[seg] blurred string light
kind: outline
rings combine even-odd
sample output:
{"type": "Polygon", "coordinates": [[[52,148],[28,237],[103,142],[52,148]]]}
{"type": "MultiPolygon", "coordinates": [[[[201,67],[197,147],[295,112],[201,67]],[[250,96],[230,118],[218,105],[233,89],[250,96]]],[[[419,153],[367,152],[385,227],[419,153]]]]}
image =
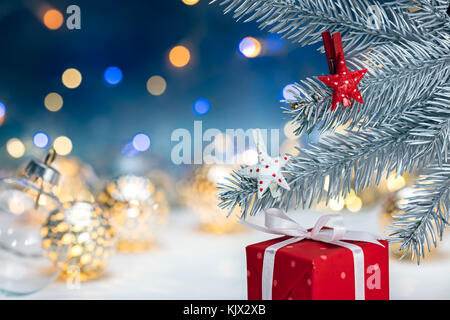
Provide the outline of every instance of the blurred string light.
{"type": "Polygon", "coordinates": [[[62,108],[63,104],[63,98],[57,93],[53,92],[48,94],[47,95],[44,100],[44,104],[47,109],[52,112],[56,112],[60,110],[62,108]]]}
{"type": "Polygon", "coordinates": [[[281,153],[285,154],[289,154],[295,156],[296,156],[299,154],[299,150],[296,148],[300,148],[301,146],[300,142],[297,140],[292,139],[288,139],[284,141],[281,146],[281,153]]]}
{"type": "Polygon", "coordinates": [[[0,119],[1,119],[5,116],[6,112],[6,108],[5,106],[1,101],[0,103],[0,119]]]}
{"type": "Polygon", "coordinates": [[[199,1],[200,0],[182,0],[182,1],[184,4],[192,6],[193,5],[197,4],[199,1]]]}
{"type": "Polygon", "coordinates": [[[63,22],[63,17],[62,13],[58,10],[55,9],[51,9],[47,11],[46,12],[43,17],[43,22],[46,27],[51,30],[55,30],[60,28],[62,26],[63,22]]]}
{"type": "Polygon", "coordinates": [[[351,195],[345,198],[345,204],[348,210],[352,212],[357,212],[361,209],[363,204],[361,198],[360,198],[355,195],[351,195]]]}
{"type": "Polygon", "coordinates": [[[210,110],[211,106],[210,102],[205,98],[198,98],[193,104],[192,108],[195,115],[200,116],[206,115],[210,110]]]}
{"type": "Polygon", "coordinates": [[[245,151],[242,156],[242,160],[243,164],[248,165],[253,165],[257,163],[258,163],[258,154],[256,150],[254,149],[249,149],[245,151]]]}
{"type": "Polygon", "coordinates": [[[132,143],[127,143],[124,147],[121,152],[124,156],[129,157],[133,157],[140,153],[133,147],[132,143]]]}
{"type": "Polygon", "coordinates": [[[68,137],[64,136],[59,136],[61,137],[56,138],[53,144],[53,147],[58,155],[64,156],[70,154],[72,150],[73,144],[72,146],[72,142],[68,137]]]}
{"type": "Polygon", "coordinates": [[[288,139],[296,139],[299,137],[295,134],[295,130],[299,127],[298,126],[295,122],[291,121],[290,121],[286,123],[283,130],[285,135],[288,139]]]}
{"type": "Polygon", "coordinates": [[[26,150],[25,146],[21,140],[17,138],[13,138],[9,140],[8,141],[6,147],[8,153],[11,157],[16,158],[20,158],[24,155],[26,150]]]}
{"type": "Polygon", "coordinates": [[[150,77],[147,82],[147,89],[149,93],[156,96],[161,95],[165,92],[167,85],[165,79],[160,76],[156,75],[151,77],[150,77]]]}
{"type": "Polygon", "coordinates": [[[107,84],[111,86],[115,86],[119,84],[122,80],[123,74],[120,68],[119,68],[115,66],[111,66],[106,69],[104,73],[104,80],[107,84]]]}
{"type": "Polygon", "coordinates": [[[337,199],[330,199],[329,203],[329,207],[334,211],[339,211],[343,209],[345,204],[344,198],[340,197],[337,199]]]}
{"type": "Polygon", "coordinates": [[[240,41],[239,46],[239,50],[241,54],[248,58],[254,58],[258,56],[261,52],[261,46],[260,42],[256,39],[252,37],[245,37],[240,41]]]}
{"type": "Polygon", "coordinates": [[[144,152],[148,150],[150,148],[151,142],[149,136],[143,133],[139,133],[135,135],[132,140],[132,145],[135,150],[140,152],[144,152]]]}
{"type": "Polygon", "coordinates": [[[44,149],[45,148],[49,145],[49,136],[44,132],[36,132],[33,137],[33,144],[38,148],[44,149]]]}
{"type": "Polygon", "coordinates": [[[282,50],[284,46],[285,42],[285,40],[278,34],[270,34],[266,39],[266,45],[268,50],[272,52],[278,52],[282,50]]]}
{"type": "Polygon", "coordinates": [[[211,182],[215,184],[223,183],[227,183],[226,178],[230,172],[230,168],[220,165],[215,165],[210,167],[207,173],[207,179],[211,182]]]}
{"type": "Polygon", "coordinates": [[[391,173],[388,178],[387,181],[387,187],[390,192],[394,192],[399,190],[403,188],[406,184],[405,178],[402,176],[401,175],[397,176],[396,175],[395,173],[391,173]]]}
{"type": "Polygon", "coordinates": [[[185,66],[189,63],[190,59],[190,51],[185,47],[180,45],[172,48],[169,53],[169,59],[172,64],[176,67],[180,68],[185,66]]]}
{"type": "Polygon", "coordinates": [[[80,72],[76,69],[74,68],[70,68],[65,70],[62,76],[62,81],[64,85],[68,88],[72,89],[76,88],[80,85],[82,80],[82,76],[80,72]]]}
{"type": "Polygon", "coordinates": [[[5,119],[6,112],[6,108],[4,104],[1,101],[0,103],[0,126],[2,125],[5,119]]]}
{"type": "Polygon", "coordinates": [[[286,100],[297,100],[297,98],[295,94],[293,93],[299,94],[298,90],[296,89],[296,85],[294,84],[289,84],[285,86],[282,91],[283,98],[286,100]]]}

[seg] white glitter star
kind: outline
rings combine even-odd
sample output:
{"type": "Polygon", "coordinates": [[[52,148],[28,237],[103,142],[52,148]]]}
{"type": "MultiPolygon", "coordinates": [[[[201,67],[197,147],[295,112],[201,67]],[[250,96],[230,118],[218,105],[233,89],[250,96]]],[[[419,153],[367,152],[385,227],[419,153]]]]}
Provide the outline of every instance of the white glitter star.
{"type": "Polygon", "coordinates": [[[239,171],[243,176],[257,180],[258,194],[258,198],[261,198],[268,187],[273,198],[279,198],[281,194],[278,186],[290,191],[289,185],[281,172],[288,160],[287,156],[270,157],[267,153],[266,147],[262,138],[261,131],[258,129],[253,131],[254,139],[256,143],[258,154],[258,163],[254,165],[243,168],[239,171]]]}

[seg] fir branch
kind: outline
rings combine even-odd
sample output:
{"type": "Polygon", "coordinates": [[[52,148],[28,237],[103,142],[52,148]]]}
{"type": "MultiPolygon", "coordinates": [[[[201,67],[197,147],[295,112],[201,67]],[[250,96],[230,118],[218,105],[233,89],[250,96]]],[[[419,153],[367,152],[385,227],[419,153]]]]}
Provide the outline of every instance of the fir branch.
{"type": "Polygon", "coordinates": [[[450,163],[441,165],[435,164],[429,167],[427,171],[413,187],[414,193],[405,199],[405,204],[399,206],[402,213],[394,216],[394,223],[390,230],[391,241],[402,243],[397,251],[403,252],[401,259],[411,251],[411,259],[416,258],[418,265],[421,259],[425,258],[425,243],[430,251],[432,245],[437,246],[437,237],[442,240],[444,228],[449,225],[450,180],[450,163]]]}
{"type": "Polygon", "coordinates": [[[402,0],[400,1],[396,0],[395,5],[399,8],[404,9],[409,18],[409,20],[417,26],[419,26],[428,33],[438,34],[439,33],[450,33],[450,18],[446,12],[446,11],[450,4],[448,0],[402,0]]]}
{"type": "Polygon", "coordinates": [[[320,124],[322,132],[340,125],[349,124],[351,128],[357,125],[371,127],[392,121],[404,112],[420,107],[440,94],[448,95],[448,87],[442,89],[441,85],[448,85],[450,78],[450,41],[443,40],[440,45],[430,48],[417,44],[384,46],[373,52],[361,55],[349,62],[353,69],[367,68],[369,72],[360,84],[360,89],[366,101],[363,105],[356,102],[352,108],[340,108],[330,113],[331,91],[316,79],[309,78],[296,85],[296,91],[294,95],[297,100],[287,101],[293,108],[284,108],[284,112],[290,115],[293,121],[298,122],[299,128],[295,133],[310,132],[320,124]],[[298,104],[299,100],[304,104],[298,104]]]}
{"type": "Polygon", "coordinates": [[[257,188],[255,181],[244,179],[236,173],[230,180],[231,184],[221,184],[220,189],[221,208],[233,208],[237,205],[244,209],[243,218],[248,213],[253,214],[272,206],[282,207],[287,210],[295,198],[295,207],[310,207],[314,200],[320,201],[323,195],[325,182],[328,176],[329,183],[326,201],[341,196],[345,197],[350,191],[352,178],[355,180],[355,192],[359,192],[369,186],[375,177],[375,184],[379,183],[383,173],[395,172],[399,174],[415,168],[420,168],[441,158],[449,152],[450,112],[447,105],[430,105],[419,112],[407,113],[393,125],[367,129],[363,131],[350,131],[345,135],[338,134],[324,138],[322,142],[312,145],[311,149],[300,149],[300,155],[292,158],[285,171],[289,177],[290,191],[282,190],[281,200],[278,204],[267,192],[262,199],[255,199],[257,188]],[[425,124],[421,119],[429,119],[425,124]]]}
{"type": "MultiPolygon", "coordinates": [[[[328,30],[332,32],[341,32],[344,46],[348,50],[356,49],[360,51],[365,51],[377,44],[406,41],[428,42],[423,36],[425,32],[418,26],[411,24],[406,14],[392,3],[388,6],[374,0],[232,0],[220,0],[220,4],[226,6],[225,13],[234,12],[234,17],[237,21],[245,18],[245,22],[256,21],[261,29],[268,28],[270,33],[280,33],[286,38],[299,43],[304,46],[313,44],[321,41],[321,32],[328,30]],[[373,24],[374,19],[379,19],[377,25],[373,24]],[[367,9],[374,8],[374,13],[367,9]]],[[[217,2],[218,0],[212,0],[211,3],[217,2]]]]}
{"type": "Polygon", "coordinates": [[[401,250],[412,251],[419,261],[424,257],[425,243],[430,249],[430,236],[436,246],[436,234],[442,237],[442,230],[448,223],[448,214],[450,179],[449,169],[450,115],[450,53],[449,18],[446,13],[448,0],[400,0],[382,4],[374,0],[224,0],[220,3],[226,6],[225,12],[234,11],[234,18],[255,21],[261,26],[303,45],[313,44],[321,41],[321,31],[341,32],[349,66],[354,69],[368,68],[368,74],[359,84],[365,101],[363,105],[356,103],[350,108],[340,108],[330,113],[331,91],[315,78],[309,78],[296,85],[295,100],[286,101],[291,105],[282,109],[298,124],[297,135],[319,127],[322,132],[344,125],[350,125],[347,135],[335,134],[314,145],[309,149],[300,150],[300,155],[292,158],[284,170],[292,190],[281,190],[279,201],[266,192],[261,199],[256,198],[257,189],[255,181],[234,173],[227,183],[220,185],[221,208],[233,208],[240,205],[243,218],[270,207],[288,208],[292,205],[306,207],[325,196],[324,185],[329,180],[326,200],[348,194],[353,179],[356,192],[380,181],[382,174],[394,172],[401,174],[406,171],[429,166],[429,173],[417,184],[418,194],[410,198],[405,210],[396,223],[393,235],[402,245],[401,250]],[[374,13],[383,22],[375,28],[368,23],[374,13]]]}

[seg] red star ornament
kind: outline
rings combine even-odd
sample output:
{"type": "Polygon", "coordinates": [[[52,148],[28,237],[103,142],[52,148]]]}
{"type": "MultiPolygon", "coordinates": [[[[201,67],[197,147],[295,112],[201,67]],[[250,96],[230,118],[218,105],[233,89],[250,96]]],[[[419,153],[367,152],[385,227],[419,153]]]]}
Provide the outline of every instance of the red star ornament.
{"type": "Polygon", "coordinates": [[[340,53],[338,57],[338,62],[336,68],[336,73],[332,75],[318,77],[319,80],[329,87],[333,88],[332,106],[331,110],[334,111],[340,102],[344,107],[348,107],[352,105],[351,98],[361,103],[364,103],[360,92],[357,85],[363,77],[367,72],[367,69],[358,70],[350,72],[349,73],[343,57],[340,53]]]}

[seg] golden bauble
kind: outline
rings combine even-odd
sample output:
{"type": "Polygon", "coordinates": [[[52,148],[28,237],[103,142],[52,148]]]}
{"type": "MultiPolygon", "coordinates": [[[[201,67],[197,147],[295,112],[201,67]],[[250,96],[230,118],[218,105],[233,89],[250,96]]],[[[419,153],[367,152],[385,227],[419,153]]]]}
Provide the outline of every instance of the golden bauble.
{"type": "Polygon", "coordinates": [[[239,206],[228,218],[229,211],[218,208],[219,200],[217,196],[219,192],[217,188],[217,184],[224,181],[223,179],[231,173],[232,168],[224,165],[210,165],[196,169],[193,175],[185,184],[183,191],[183,197],[187,206],[192,210],[197,217],[200,223],[200,229],[209,233],[222,234],[236,232],[245,230],[238,222],[236,215],[239,214],[239,206]]]}
{"type": "Polygon", "coordinates": [[[77,278],[81,281],[99,277],[102,273],[108,261],[108,257],[115,247],[115,242],[114,231],[107,217],[101,208],[97,204],[88,202],[66,202],[63,206],[63,210],[52,212],[49,216],[47,222],[42,228],[43,246],[46,251],[46,255],[57,264],[60,264],[62,268],[62,278],[77,278]],[[63,245],[70,246],[68,259],[64,262],[60,261],[55,253],[55,249],[63,245]]]}
{"type": "Polygon", "coordinates": [[[61,175],[58,187],[55,189],[55,193],[62,202],[79,201],[84,201],[91,202],[95,200],[89,188],[87,181],[95,175],[92,168],[88,165],[84,164],[78,159],[70,157],[59,157],[54,161],[53,165],[61,174],[61,175]]]}
{"type": "Polygon", "coordinates": [[[167,221],[169,209],[164,195],[161,190],[156,190],[155,187],[148,178],[134,175],[124,175],[108,184],[104,191],[98,197],[99,203],[104,206],[111,216],[111,222],[117,234],[118,246],[119,251],[141,251],[151,248],[155,243],[155,235],[159,230],[167,221]]]}

